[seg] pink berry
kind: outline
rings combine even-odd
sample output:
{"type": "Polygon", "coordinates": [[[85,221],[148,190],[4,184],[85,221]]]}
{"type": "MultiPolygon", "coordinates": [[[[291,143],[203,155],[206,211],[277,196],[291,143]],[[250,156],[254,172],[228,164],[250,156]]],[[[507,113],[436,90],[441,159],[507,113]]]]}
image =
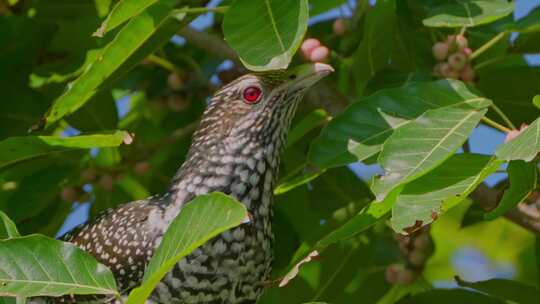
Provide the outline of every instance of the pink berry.
{"type": "Polygon", "coordinates": [[[459,75],[459,73],[455,70],[447,63],[443,63],[440,69],[442,77],[447,78],[457,79],[459,75]]]}
{"type": "Polygon", "coordinates": [[[446,58],[448,54],[449,46],[447,43],[442,42],[438,42],[434,44],[432,49],[433,55],[436,59],[441,61],[445,59],[446,58]]]}
{"type": "Polygon", "coordinates": [[[171,72],[173,73],[170,73],[167,80],[168,82],[169,87],[174,90],[180,90],[183,86],[183,80],[181,76],[177,73],[175,72],[171,72]]]}
{"type": "Polygon", "coordinates": [[[448,44],[452,44],[455,43],[456,37],[455,35],[448,35],[447,38],[447,42],[448,44]]]}
{"type": "Polygon", "coordinates": [[[426,262],[427,258],[426,254],[420,250],[414,250],[408,257],[409,262],[413,265],[416,266],[421,266],[426,262]]]}
{"type": "Polygon", "coordinates": [[[306,59],[310,59],[311,52],[316,48],[322,45],[318,39],[310,38],[311,39],[307,39],[302,43],[301,47],[301,51],[303,55],[306,59]]]}
{"type": "Polygon", "coordinates": [[[471,56],[473,52],[471,51],[473,50],[467,47],[462,49],[461,48],[461,52],[468,58],[471,56]]]}
{"type": "Polygon", "coordinates": [[[469,64],[468,64],[461,70],[460,75],[460,77],[463,81],[468,82],[473,82],[475,77],[475,72],[471,65],[469,64]]]}
{"type": "Polygon", "coordinates": [[[113,188],[114,183],[114,179],[109,175],[103,175],[99,181],[100,186],[104,189],[108,191],[111,191],[113,188]]]}
{"type": "Polygon", "coordinates": [[[320,46],[316,48],[311,52],[309,59],[314,62],[326,62],[328,59],[329,53],[330,53],[328,48],[324,46],[320,46]]]}
{"type": "Polygon", "coordinates": [[[462,50],[468,47],[468,42],[467,38],[463,35],[457,35],[455,39],[455,42],[458,48],[458,49],[462,50]]]}
{"type": "Polygon", "coordinates": [[[442,70],[441,72],[442,66],[446,63],[442,62],[438,62],[434,67],[433,70],[433,74],[437,77],[441,77],[443,76],[442,74],[442,70]]]}
{"type": "Polygon", "coordinates": [[[62,188],[61,196],[62,200],[66,201],[67,202],[72,202],[76,200],[78,193],[77,189],[73,187],[69,186],[62,188]]]}
{"type": "Polygon", "coordinates": [[[342,36],[346,33],[347,29],[347,25],[344,19],[343,18],[339,18],[335,20],[333,24],[333,29],[334,33],[338,36],[342,36]]]}
{"type": "Polygon", "coordinates": [[[467,63],[467,59],[463,53],[455,53],[451,55],[450,55],[448,59],[448,62],[451,67],[455,70],[460,71],[464,68],[467,63]]]}
{"type": "Polygon", "coordinates": [[[410,284],[416,279],[417,275],[413,270],[405,268],[398,273],[397,282],[398,283],[402,285],[408,285],[410,284]]]}
{"type": "Polygon", "coordinates": [[[135,173],[139,175],[143,175],[147,173],[150,169],[150,165],[148,162],[144,161],[145,162],[139,162],[135,164],[134,169],[135,173]]]}
{"type": "Polygon", "coordinates": [[[398,281],[399,274],[402,270],[399,265],[393,264],[395,265],[389,265],[386,269],[385,274],[385,278],[388,283],[393,284],[397,283],[398,281]]]}

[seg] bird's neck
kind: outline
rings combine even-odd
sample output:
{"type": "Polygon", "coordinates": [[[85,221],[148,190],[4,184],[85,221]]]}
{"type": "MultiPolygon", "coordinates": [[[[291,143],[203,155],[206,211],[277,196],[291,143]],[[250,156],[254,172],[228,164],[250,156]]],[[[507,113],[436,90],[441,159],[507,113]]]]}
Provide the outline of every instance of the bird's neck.
{"type": "Polygon", "coordinates": [[[259,137],[265,140],[257,140],[257,137],[231,136],[216,142],[204,144],[192,145],[189,152],[188,157],[175,176],[169,188],[172,195],[171,205],[167,207],[174,211],[180,210],[183,204],[198,195],[214,192],[222,192],[231,196],[243,203],[255,219],[269,219],[271,215],[271,210],[273,191],[278,173],[281,150],[285,141],[285,133],[270,137],[259,137]]]}

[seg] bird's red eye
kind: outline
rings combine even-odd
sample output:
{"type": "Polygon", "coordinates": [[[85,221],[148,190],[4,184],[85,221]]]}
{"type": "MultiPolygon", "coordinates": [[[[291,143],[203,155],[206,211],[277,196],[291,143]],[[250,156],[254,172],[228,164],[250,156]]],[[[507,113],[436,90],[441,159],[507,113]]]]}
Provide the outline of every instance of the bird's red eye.
{"type": "Polygon", "coordinates": [[[262,94],[262,93],[261,89],[255,86],[251,86],[246,88],[243,92],[243,98],[246,103],[251,104],[255,104],[259,102],[261,98],[262,94]]]}

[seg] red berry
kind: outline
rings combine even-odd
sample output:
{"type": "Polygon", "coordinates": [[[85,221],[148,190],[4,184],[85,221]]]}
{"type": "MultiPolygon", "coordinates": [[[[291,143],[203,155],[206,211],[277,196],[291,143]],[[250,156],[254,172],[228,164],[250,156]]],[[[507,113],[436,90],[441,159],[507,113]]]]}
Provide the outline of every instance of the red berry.
{"type": "Polygon", "coordinates": [[[458,48],[458,49],[462,50],[468,47],[468,41],[466,37],[462,35],[457,35],[455,39],[455,42],[458,48]]]}
{"type": "Polygon", "coordinates": [[[171,72],[173,73],[170,73],[167,80],[168,82],[169,87],[174,90],[180,90],[183,86],[183,80],[181,76],[177,73],[175,72],[171,72]]]}
{"type": "Polygon", "coordinates": [[[145,162],[139,162],[135,164],[134,169],[135,173],[139,175],[143,175],[147,173],[150,169],[150,165],[148,162],[144,161],[145,162]]]}
{"type": "Polygon", "coordinates": [[[473,82],[475,77],[475,72],[471,65],[469,64],[468,64],[461,70],[460,75],[460,77],[463,81],[468,82],[473,82]]]}
{"type": "Polygon", "coordinates": [[[321,45],[320,41],[318,39],[310,38],[311,39],[307,39],[302,43],[301,47],[301,51],[304,57],[309,60],[310,58],[311,53],[313,50],[321,45]]]}
{"type": "Polygon", "coordinates": [[[75,201],[78,195],[78,192],[76,188],[70,186],[64,187],[61,192],[61,199],[67,202],[71,202],[75,201]]]}
{"type": "Polygon", "coordinates": [[[441,61],[445,59],[448,55],[449,45],[446,43],[442,42],[438,42],[434,44],[432,49],[433,55],[436,59],[441,61]]]}
{"type": "Polygon", "coordinates": [[[408,257],[408,261],[413,265],[416,266],[421,266],[425,263],[427,259],[427,255],[421,250],[413,250],[408,257]]]}
{"type": "Polygon", "coordinates": [[[338,36],[342,36],[346,33],[347,29],[347,25],[344,19],[343,18],[339,18],[335,20],[333,24],[333,29],[334,33],[338,36]]]}
{"type": "Polygon", "coordinates": [[[448,59],[448,62],[451,67],[455,70],[460,71],[464,68],[467,63],[467,59],[465,55],[462,53],[455,53],[451,55],[450,55],[448,59]]]}
{"type": "Polygon", "coordinates": [[[316,48],[311,52],[309,59],[314,62],[325,62],[329,59],[328,58],[330,52],[328,48],[324,46],[320,46],[316,48]]]}

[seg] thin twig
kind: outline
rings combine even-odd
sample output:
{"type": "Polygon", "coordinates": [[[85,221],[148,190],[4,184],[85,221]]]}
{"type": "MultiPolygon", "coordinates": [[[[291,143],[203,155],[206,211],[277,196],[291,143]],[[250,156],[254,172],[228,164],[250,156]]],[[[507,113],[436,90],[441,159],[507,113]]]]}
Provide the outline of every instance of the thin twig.
{"type": "Polygon", "coordinates": [[[492,102],[491,107],[503,120],[507,125],[510,128],[514,130],[518,129],[517,128],[500,108],[493,103],[492,102]]]}
{"type": "Polygon", "coordinates": [[[508,133],[512,130],[504,126],[486,117],[482,117],[482,119],[481,120],[486,124],[494,128],[503,132],[508,133]]]}
{"type": "Polygon", "coordinates": [[[502,39],[509,33],[506,32],[501,32],[483,45],[472,53],[470,59],[471,61],[486,51],[502,39]]]}

